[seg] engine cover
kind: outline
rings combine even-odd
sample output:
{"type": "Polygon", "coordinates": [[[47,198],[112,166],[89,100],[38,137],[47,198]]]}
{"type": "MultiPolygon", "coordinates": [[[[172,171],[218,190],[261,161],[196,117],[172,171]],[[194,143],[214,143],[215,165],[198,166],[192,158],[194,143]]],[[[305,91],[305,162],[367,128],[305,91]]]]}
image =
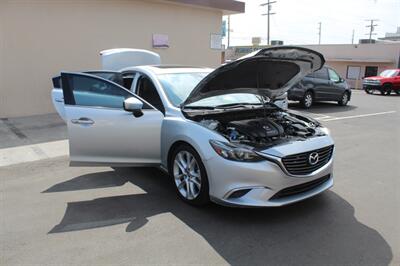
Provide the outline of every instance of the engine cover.
{"type": "Polygon", "coordinates": [[[237,131],[253,140],[257,140],[281,136],[284,134],[284,130],[282,126],[268,119],[264,118],[259,118],[255,119],[252,119],[236,121],[232,121],[227,124],[228,127],[235,128],[237,131]]]}

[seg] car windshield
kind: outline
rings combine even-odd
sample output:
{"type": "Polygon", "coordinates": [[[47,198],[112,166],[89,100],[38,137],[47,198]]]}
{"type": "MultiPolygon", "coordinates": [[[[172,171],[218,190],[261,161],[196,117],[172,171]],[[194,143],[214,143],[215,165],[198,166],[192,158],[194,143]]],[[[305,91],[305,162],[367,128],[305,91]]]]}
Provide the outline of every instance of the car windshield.
{"type": "Polygon", "coordinates": [[[227,94],[216,96],[205,98],[190,104],[186,106],[189,107],[193,107],[197,108],[202,107],[227,107],[231,106],[233,107],[237,105],[260,105],[261,103],[260,99],[255,95],[254,94],[246,93],[233,93],[231,94],[227,94]]]}
{"type": "Polygon", "coordinates": [[[177,73],[161,74],[157,76],[168,98],[174,106],[178,106],[185,100],[195,87],[209,72],[193,72],[189,73],[177,73]]]}
{"type": "MultiPolygon", "coordinates": [[[[161,74],[157,76],[168,98],[174,106],[179,106],[182,102],[186,100],[189,95],[195,87],[209,72],[193,72],[189,73],[177,73],[161,74]]],[[[239,105],[250,104],[260,104],[260,100],[254,94],[244,93],[235,93],[223,95],[210,97],[200,100],[188,105],[188,107],[193,107],[195,108],[204,107],[229,106],[239,104],[239,105]]]]}
{"type": "Polygon", "coordinates": [[[397,75],[397,70],[383,70],[385,71],[381,72],[380,76],[385,77],[393,77],[397,75]]]}

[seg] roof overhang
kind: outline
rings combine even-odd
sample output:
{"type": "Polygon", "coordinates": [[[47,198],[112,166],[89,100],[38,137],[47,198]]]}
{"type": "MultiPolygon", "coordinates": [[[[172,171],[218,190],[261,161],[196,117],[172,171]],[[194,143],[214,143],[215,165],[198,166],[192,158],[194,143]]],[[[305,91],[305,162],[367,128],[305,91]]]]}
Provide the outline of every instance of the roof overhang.
{"type": "Polygon", "coordinates": [[[367,63],[394,63],[394,61],[389,59],[376,59],[368,58],[364,59],[350,58],[327,58],[326,61],[329,62],[342,62],[367,63]]]}
{"type": "Polygon", "coordinates": [[[244,13],[245,11],[245,3],[243,2],[231,0],[217,0],[219,1],[211,0],[165,0],[166,2],[170,2],[178,4],[182,4],[187,5],[199,7],[215,9],[221,10],[223,13],[223,15],[229,15],[233,14],[244,13]]]}

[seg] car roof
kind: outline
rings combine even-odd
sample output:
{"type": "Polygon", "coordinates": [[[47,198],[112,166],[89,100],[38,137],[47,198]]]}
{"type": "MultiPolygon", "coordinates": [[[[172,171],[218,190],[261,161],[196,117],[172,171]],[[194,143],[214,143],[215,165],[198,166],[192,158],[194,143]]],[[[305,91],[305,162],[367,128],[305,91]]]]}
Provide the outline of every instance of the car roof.
{"type": "Polygon", "coordinates": [[[213,70],[212,68],[200,67],[191,66],[179,65],[148,65],[144,66],[138,66],[137,68],[145,69],[150,71],[156,74],[163,74],[182,73],[204,72],[208,73],[212,71],[213,70]]]}

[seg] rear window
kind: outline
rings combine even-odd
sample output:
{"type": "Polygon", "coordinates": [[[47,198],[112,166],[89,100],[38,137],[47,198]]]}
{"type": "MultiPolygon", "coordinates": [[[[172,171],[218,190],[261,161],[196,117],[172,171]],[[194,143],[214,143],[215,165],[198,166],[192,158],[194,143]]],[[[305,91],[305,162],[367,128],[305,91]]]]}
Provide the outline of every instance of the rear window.
{"type": "Polygon", "coordinates": [[[321,68],[321,69],[314,72],[313,75],[314,78],[323,79],[328,80],[329,78],[327,68],[323,67],[325,68],[321,68]]]}

